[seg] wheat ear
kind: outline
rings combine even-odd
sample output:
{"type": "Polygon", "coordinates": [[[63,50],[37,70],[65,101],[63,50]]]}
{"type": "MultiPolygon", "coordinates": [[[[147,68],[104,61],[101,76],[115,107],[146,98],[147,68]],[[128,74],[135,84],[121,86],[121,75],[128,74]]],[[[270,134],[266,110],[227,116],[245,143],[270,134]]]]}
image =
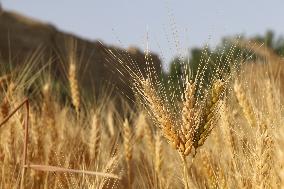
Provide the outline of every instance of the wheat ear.
{"type": "Polygon", "coordinates": [[[197,128],[196,128],[194,140],[194,146],[196,150],[201,146],[202,146],[211,132],[213,128],[215,119],[217,114],[219,110],[219,106],[221,101],[221,98],[224,93],[225,88],[225,84],[222,80],[218,80],[213,83],[213,85],[211,91],[210,90],[211,94],[208,97],[206,104],[206,105],[203,109],[203,111],[199,109],[201,115],[200,121],[197,128]]]}
{"type": "Polygon", "coordinates": [[[125,119],[124,123],[123,124],[123,130],[124,148],[126,161],[127,167],[128,184],[128,188],[130,189],[131,187],[131,169],[132,151],[133,151],[131,143],[131,132],[129,124],[128,119],[125,119]]]}
{"type": "Polygon", "coordinates": [[[80,95],[78,83],[77,76],[77,70],[76,65],[73,59],[69,60],[71,61],[69,67],[69,81],[71,93],[72,103],[74,105],[77,115],[78,116],[79,116],[80,106],[80,95]]]}
{"type": "Polygon", "coordinates": [[[253,107],[248,98],[246,95],[245,91],[242,86],[237,80],[234,85],[234,89],[238,102],[242,109],[245,116],[245,117],[251,126],[254,127],[256,126],[256,119],[253,107]]]}
{"type": "Polygon", "coordinates": [[[191,152],[193,145],[194,129],[195,131],[194,125],[195,127],[195,119],[196,119],[195,115],[196,113],[194,108],[196,99],[195,98],[195,84],[190,81],[191,82],[187,82],[186,86],[185,95],[185,100],[183,104],[182,115],[182,125],[181,140],[182,138],[184,148],[183,151],[182,150],[184,156],[188,156],[191,152]]]}
{"type": "Polygon", "coordinates": [[[155,169],[158,175],[161,171],[162,163],[163,163],[162,148],[162,142],[161,137],[159,133],[157,133],[155,137],[155,169]]]}
{"type": "Polygon", "coordinates": [[[146,124],[144,128],[145,136],[144,140],[146,145],[147,149],[151,155],[153,158],[153,156],[155,152],[154,145],[155,147],[154,142],[154,140],[152,131],[149,124],[146,124]]]}
{"type": "Polygon", "coordinates": [[[257,162],[255,178],[255,184],[260,188],[271,188],[270,183],[271,185],[269,177],[270,178],[272,174],[271,170],[273,165],[273,153],[274,155],[273,147],[273,143],[274,143],[273,139],[269,134],[268,127],[264,120],[258,129],[259,138],[257,139],[258,145],[256,150],[257,150],[256,162],[257,162]]]}
{"type": "Polygon", "coordinates": [[[89,149],[90,155],[92,160],[96,160],[99,153],[100,148],[101,132],[101,127],[99,119],[97,114],[95,113],[93,116],[92,120],[91,131],[89,141],[89,149]]]}
{"type": "Polygon", "coordinates": [[[143,94],[144,92],[144,97],[147,101],[150,109],[158,123],[162,131],[162,133],[169,142],[176,149],[178,149],[180,144],[180,139],[174,127],[175,125],[173,118],[171,118],[169,113],[156,92],[154,88],[153,88],[149,79],[146,79],[142,81],[143,94]]]}

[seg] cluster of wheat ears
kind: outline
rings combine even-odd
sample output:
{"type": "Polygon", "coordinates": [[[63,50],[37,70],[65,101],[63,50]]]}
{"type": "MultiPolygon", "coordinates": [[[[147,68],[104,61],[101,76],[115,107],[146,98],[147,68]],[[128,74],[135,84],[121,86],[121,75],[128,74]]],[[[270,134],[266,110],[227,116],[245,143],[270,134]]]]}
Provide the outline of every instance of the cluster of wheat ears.
{"type": "MultiPolygon", "coordinates": [[[[92,103],[83,98],[78,80],[78,72],[75,53],[71,52],[68,59],[68,68],[67,72],[71,102],[62,102],[59,94],[61,89],[57,88],[45,69],[35,72],[34,66],[40,57],[33,56],[28,64],[23,64],[20,69],[2,69],[0,81],[1,90],[0,145],[0,188],[111,188],[262,188],[284,188],[284,136],[283,113],[280,99],[281,77],[279,73],[281,58],[266,59],[266,62],[257,63],[265,59],[257,59],[253,65],[246,66],[245,61],[240,63],[228,57],[225,62],[216,63],[216,69],[212,70],[209,82],[204,79],[206,69],[211,62],[209,56],[204,53],[200,67],[194,77],[192,72],[185,71],[181,79],[180,94],[170,93],[159,79],[159,75],[151,68],[151,57],[145,56],[148,67],[146,74],[134,69],[135,65],[124,63],[123,56],[106,49],[110,58],[117,61],[120,69],[129,74],[133,90],[137,99],[136,103],[143,106],[134,110],[126,103],[117,107],[108,94],[92,103]],[[230,64],[231,68],[229,74],[222,69],[222,64],[230,64]],[[32,86],[32,90],[26,91],[32,86]]],[[[189,70],[185,63],[184,70],[189,70]]]]}

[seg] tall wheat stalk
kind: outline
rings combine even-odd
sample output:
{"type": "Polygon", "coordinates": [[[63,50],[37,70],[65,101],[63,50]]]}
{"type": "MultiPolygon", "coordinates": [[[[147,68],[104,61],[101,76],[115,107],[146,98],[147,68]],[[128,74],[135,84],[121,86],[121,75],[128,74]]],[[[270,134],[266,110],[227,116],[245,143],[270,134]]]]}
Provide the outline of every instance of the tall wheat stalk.
{"type": "Polygon", "coordinates": [[[123,140],[125,156],[126,160],[127,167],[128,185],[128,187],[129,189],[133,187],[131,187],[132,182],[131,175],[131,168],[132,152],[133,150],[131,142],[131,132],[129,124],[128,119],[125,119],[124,123],[123,124],[123,136],[124,142],[123,140]]]}
{"type": "Polygon", "coordinates": [[[163,160],[162,142],[161,137],[159,133],[158,132],[155,136],[155,171],[157,172],[158,176],[161,176],[161,171],[163,160]]]}
{"type": "Polygon", "coordinates": [[[93,117],[92,118],[92,122],[90,134],[89,143],[89,151],[91,159],[92,160],[96,160],[98,159],[98,155],[100,150],[101,134],[101,127],[99,118],[97,113],[94,113],[93,117]]]}
{"type": "Polygon", "coordinates": [[[188,177],[189,177],[187,161],[186,157],[191,153],[194,147],[195,153],[198,148],[202,146],[215,125],[216,114],[218,110],[221,99],[224,93],[225,83],[219,80],[213,81],[212,89],[208,92],[207,97],[203,105],[195,99],[195,90],[196,84],[192,82],[186,83],[185,98],[182,111],[182,120],[183,122],[181,126],[174,119],[171,113],[164,104],[162,100],[155,89],[150,79],[140,80],[141,84],[142,98],[144,98],[151,113],[156,121],[158,126],[161,130],[163,135],[168,141],[178,152],[182,160],[182,164],[184,169],[184,182],[185,188],[189,188],[188,182],[188,177]]]}
{"type": "Polygon", "coordinates": [[[81,101],[80,98],[80,94],[78,81],[77,72],[77,64],[76,57],[77,59],[76,48],[76,43],[72,40],[70,40],[70,47],[69,58],[69,72],[68,79],[69,77],[69,82],[71,93],[72,104],[74,105],[77,115],[77,117],[79,117],[81,101]]]}
{"type": "Polygon", "coordinates": [[[234,85],[234,90],[239,103],[247,120],[252,127],[256,127],[257,122],[256,121],[256,117],[253,106],[251,102],[248,98],[243,87],[239,82],[240,81],[236,81],[234,85]]]}

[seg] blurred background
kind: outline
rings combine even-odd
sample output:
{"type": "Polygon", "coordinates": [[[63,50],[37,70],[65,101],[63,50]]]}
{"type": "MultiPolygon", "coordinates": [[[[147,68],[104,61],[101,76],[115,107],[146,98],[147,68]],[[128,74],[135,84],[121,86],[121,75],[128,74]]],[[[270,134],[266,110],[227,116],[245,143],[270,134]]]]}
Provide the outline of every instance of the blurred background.
{"type": "MultiPolygon", "coordinates": [[[[119,73],[117,63],[122,62],[129,65],[134,72],[137,67],[147,76],[145,52],[149,48],[152,65],[166,84],[169,80],[178,85],[182,72],[181,62],[188,62],[194,77],[201,62],[204,50],[207,45],[211,61],[210,65],[214,70],[219,61],[224,62],[229,61],[220,58],[221,51],[226,52],[223,57],[231,56],[230,63],[234,61],[240,62],[254,54],[259,55],[267,62],[283,62],[282,56],[284,52],[284,39],[282,35],[284,31],[282,24],[284,1],[247,1],[243,0],[235,1],[221,0],[217,3],[212,1],[190,1],[186,0],[172,1],[161,0],[153,1],[128,1],[124,0],[116,1],[78,1],[62,0],[58,1],[52,0],[47,1],[27,0],[23,1],[9,0],[1,0],[0,31],[0,61],[8,63],[13,66],[18,65],[24,65],[24,62],[37,62],[37,68],[41,69],[47,65],[56,82],[60,82],[62,86],[66,86],[72,48],[76,48],[75,55],[78,68],[80,86],[86,90],[86,94],[100,94],[102,89],[108,86],[119,89],[114,92],[123,91],[130,99],[134,98],[128,81],[130,77],[127,73],[119,73]],[[234,52],[229,53],[232,45],[230,40],[235,38],[241,39],[241,43],[236,46],[234,52]],[[137,65],[131,65],[131,58],[137,65]],[[70,45],[70,39],[76,42],[70,45]]],[[[261,62],[255,59],[245,62],[261,62]]],[[[210,75],[211,67],[206,74],[210,75]]],[[[65,87],[66,95],[69,90],[65,87]]],[[[274,70],[278,70],[276,65],[274,70]]],[[[277,71],[274,75],[278,75],[277,71]]]]}
{"type": "Polygon", "coordinates": [[[186,52],[188,48],[202,47],[206,42],[213,46],[221,42],[222,37],[236,35],[244,35],[248,37],[253,37],[259,35],[264,36],[267,31],[271,30],[278,36],[284,33],[284,28],[282,24],[284,1],[279,0],[265,1],[253,0],[249,1],[243,0],[234,1],[230,0],[221,0],[217,2],[205,0],[196,1],[182,0],[174,1],[158,0],[154,1],[146,0],[142,1],[132,0],[122,0],[118,1],[114,0],[109,0],[101,1],[95,0],[89,1],[51,0],[47,1],[27,0],[23,1],[13,0],[1,0],[2,7],[6,10],[11,10],[24,15],[53,25],[60,30],[90,40],[100,40],[106,43],[126,48],[130,46],[138,47],[144,51],[146,47],[146,41],[148,41],[150,46],[150,50],[158,54],[163,63],[168,64],[177,54],[186,52]],[[176,48],[176,41],[178,41],[180,47],[176,48]]]}

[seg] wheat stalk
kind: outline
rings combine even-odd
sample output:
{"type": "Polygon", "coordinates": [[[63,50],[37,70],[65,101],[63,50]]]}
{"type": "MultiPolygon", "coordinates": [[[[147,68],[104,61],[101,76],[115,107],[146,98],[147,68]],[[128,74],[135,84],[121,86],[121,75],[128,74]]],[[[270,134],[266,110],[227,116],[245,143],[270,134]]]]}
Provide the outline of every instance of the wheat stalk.
{"type": "Polygon", "coordinates": [[[77,74],[76,57],[76,48],[72,42],[70,48],[71,48],[69,56],[69,82],[71,93],[72,103],[74,106],[77,114],[77,118],[79,116],[80,106],[81,103],[80,98],[79,86],[78,83],[77,74]]]}
{"type": "Polygon", "coordinates": [[[270,176],[272,173],[271,174],[271,169],[273,161],[273,147],[272,149],[273,144],[273,140],[271,136],[269,136],[267,125],[264,121],[263,121],[258,129],[259,138],[257,140],[258,146],[257,144],[256,155],[256,170],[254,178],[255,184],[259,188],[267,188],[271,187],[269,181],[270,176]]]}
{"type": "Polygon", "coordinates": [[[242,108],[244,114],[247,120],[252,127],[256,127],[256,119],[253,106],[252,105],[248,99],[248,97],[246,95],[245,91],[242,86],[237,80],[234,85],[234,90],[239,103],[242,108]]]}
{"type": "Polygon", "coordinates": [[[55,112],[54,114],[55,108],[53,102],[51,91],[51,84],[50,82],[46,82],[48,83],[44,84],[43,89],[42,87],[43,99],[42,110],[43,118],[42,122],[44,126],[49,128],[49,131],[51,135],[51,140],[54,141],[58,138],[58,135],[57,128],[55,125],[56,121],[55,120],[55,112]]]}
{"type": "Polygon", "coordinates": [[[51,172],[55,172],[72,173],[76,173],[92,175],[105,177],[119,179],[120,177],[114,174],[108,173],[96,172],[92,171],[80,170],[65,168],[55,166],[41,165],[29,164],[24,166],[25,168],[29,168],[40,171],[51,172]]]}
{"type": "Polygon", "coordinates": [[[160,129],[161,127],[162,132],[165,137],[173,147],[177,149],[179,147],[180,143],[180,139],[174,127],[175,125],[173,118],[171,118],[169,113],[165,106],[163,104],[161,100],[156,92],[153,88],[149,79],[148,79],[141,81],[144,94],[144,97],[147,101],[151,111],[159,124],[160,129]]]}
{"type": "Polygon", "coordinates": [[[188,156],[191,152],[193,145],[194,132],[195,128],[196,116],[195,105],[196,101],[195,97],[195,93],[196,87],[195,89],[195,84],[191,81],[186,83],[185,98],[185,100],[183,104],[182,115],[182,130],[181,134],[184,146],[183,154],[184,156],[188,156]]]}
{"type": "Polygon", "coordinates": [[[157,133],[155,137],[155,169],[158,175],[161,173],[161,169],[163,161],[162,148],[162,142],[161,137],[159,133],[157,133]]]}
{"type": "Polygon", "coordinates": [[[99,119],[97,113],[94,113],[92,120],[91,130],[90,132],[89,145],[89,149],[90,155],[92,160],[96,160],[98,157],[99,152],[100,148],[101,134],[101,127],[99,119]]]}
{"type": "Polygon", "coordinates": [[[133,149],[131,143],[131,132],[129,124],[128,119],[125,119],[124,123],[123,124],[123,140],[125,156],[126,160],[127,168],[128,184],[128,188],[130,189],[131,187],[131,182],[132,184],[131,177],[131,167],[132,153],[133,149]]]}
{"type": "Polygon", "coordinates": [[[11,106],[9,101],[11,101],[12,95],[14,91],[16,86],[15,85],[13,82],[10,82],[8,86],[7,91],[2,102],[1,101],[0,111],[2,119],[4,119],[7,115],[8,117],[8,115],[10,111],[10,106],[11,106]]]}
{"type": "Polygon", "coordinates": [[[197,103],[195,99],[195,90],[196,84],[190,82],[186,83],[185,100],[183,105],[182,116],[183,124],[180,129],[178,125],[172,118],[171,114],[163,104],[163,103],[156,91],[153,87],[150,79],[146,79],[141,81],[143,96],[152,114],[157,121],[158,125],[161,129],[164,136],[174,148],[178,150],[182,160],[184,169],[184,180],[185,188],[189,188],[188,181],[188,167],[186,158],[191,152],[193,146],[196,152],[199,147],[203,145],[208,136],[214,127],[214,123],[220,102],[225,90],[225,83],[219,80],[214,81],[204,107],[202,110],[201,104],[197,103]]]}
{"type": "Polygon", "coordinates": [[[202,165],[203,171],[206,177],[209,187],[210,188],[217,188],[217,184],[216,173],[214,169],[213,168],[211,163],[209,154],[207,152],[203,152],[201,155],[202,161],[202,165]]]}
{"type": "Polygon", "coordinates": [[[150,125],[146,124],[144,128],[145,136],[144,140],[146,145],[146,147],[150,154],[153,156],[153,155],[155,152],[154,144],[154,140],[152,131],[150,127],[150,125]]]}

